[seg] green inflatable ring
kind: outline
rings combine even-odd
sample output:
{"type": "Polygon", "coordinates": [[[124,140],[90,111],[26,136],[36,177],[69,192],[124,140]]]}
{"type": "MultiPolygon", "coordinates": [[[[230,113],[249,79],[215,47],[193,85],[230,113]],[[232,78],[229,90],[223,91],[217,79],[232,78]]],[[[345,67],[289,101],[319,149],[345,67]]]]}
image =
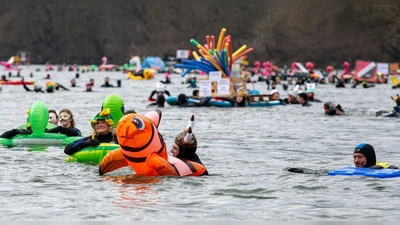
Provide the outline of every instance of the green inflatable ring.
{"type": "Polygon", "coordinates": [[[99,146],[95,147],[88,147],[84,148],[70,156],[64,159],[66,160],[63,161],[70,162],[79,162],[96,163],[100,163],[105,155],[109,152],[113,150],[117,149],[121,146],[117,144],[107,143],[101,143],[99,146]]]}

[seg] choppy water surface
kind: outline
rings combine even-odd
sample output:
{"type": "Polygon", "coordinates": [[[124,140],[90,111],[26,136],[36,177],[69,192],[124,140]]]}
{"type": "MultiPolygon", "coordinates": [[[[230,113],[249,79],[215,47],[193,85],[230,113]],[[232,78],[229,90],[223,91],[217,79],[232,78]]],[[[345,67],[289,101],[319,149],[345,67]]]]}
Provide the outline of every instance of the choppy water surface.
{"type": "MultiPolygon", "coordinates": [[[[313,169],[330,170],[352,165],[352,149],[361,142],[368,142],[376,148],[378,160],[400,165],[398,129],[399,119],[370,116],[368,112],[373,109],[391,109],[395,103],[389,98],[398,92],[388,84],[382,84],[370,89],[352,88],[337,89],[332,85],[318,85],[315,94],[318,99],[340,103],[348,115],[337,117],[326,116],[323,112],[323,103],[314,103],[312,107],[286,106],[255,108],[179,108],[167,106],[163,109],[163,118],[159,129],[165,138],[168,146],[172,145],[173,139],[184,128],[191,114],[196,116],[194,132],[199,142],[198,153],[212,176],[175,178],[165,177],[145,177],[134,175],[131,169],[125,168],[105,176],[98,176],[98,166],[64,162],[65,155],[62,147],[35,148],[21,147],[8,148],[0,147],[0,204],[0,212],[2,220],[400,220],[400,196],[398,190],[400,178],[384,179],[306,174],[294,174],[284,170],[289,167],[301,167],[313,169]]],[[[14,128],[26,120],[25,112],[36,100],[41,100],[51,109],[69,108],[73,112],[78,127],[87,135],[91,133],[89,121],[100,109],[102,101],[108,94],[117,93],[124,99],[126,109],[133,109],[143,114],[155,108],[148,107],[147,97],[155,87],[155,82],[165,78],[162,74],[156,75],[156,80],[146,81],[127,80],[126,75],[119,72],[91,72],[81,74],[77,82],[80,87],[51,94],[45,93],[28,93],[20,86],[4,86],[0,94],[0,109],[1,132],[14,128]],[[106,76],[110,77],[110,83],[115,84],[117,79],[122,79],[122,88],[99,88],[106,76]],[[84,87],[91,77],[95,79],[94,93],[84,92],[84,87]]],[[[23,68],[22,73],[29,81],[28,73],[34,71],[34,79],[45,85],[45,74],[50,73],[54,81],[69,87],[69,80],[75,77],[75,72],[35,72],[36,68],[45,66],[32,66],[23,68]]],[[[182,93],[191,94],[192,90],[182,83],[181,75],[173,75],[172,80],[176,83],[166,86],[173,96],[182,93]]],[[[262,93],[268,93],[265,83],[258,83],[254,86],[262,93]]],[[[281,94],[287,95],[280,85],[281,94]]]]}

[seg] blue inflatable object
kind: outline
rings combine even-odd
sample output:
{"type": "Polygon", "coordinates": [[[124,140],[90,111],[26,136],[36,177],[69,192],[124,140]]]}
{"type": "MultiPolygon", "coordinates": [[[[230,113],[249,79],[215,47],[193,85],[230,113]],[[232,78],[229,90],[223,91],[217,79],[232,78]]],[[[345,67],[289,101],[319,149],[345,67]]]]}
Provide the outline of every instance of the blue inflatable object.
{"type": "Polygon", "coordinates": [[[337,175],[358,176],[363,176],[379,178],[388,178],[399,177],[400,175],[400,169],[372,169],[368,168],[350,167],[345,167],[343,168],[338,170],[330,171],[329,170],[328,175],[334,176],[337,175]]]}
{"type": "Polygon", "coordinates": [[[142,68],[147,68],[152,69],[156,68],[160,72],[165,72],[166,70],[165,62],[159,57],[157,56],[149,56],[145,58],[142,63],[142,68]]]}
{"type": "Polygon", "coordinates": [[[271,106],[275,106],[280,105],[280,101],[276,100],[277,101],[263,101],[251,102],[247,102],[247,106],[252,107],[260,107],[271,106]]]}
{"type": "MultiPolygon", "coordinates": [[[[232,107],[232,104],[228,101],[223,101],[211,99],[208,103],[207,106],[225,107],[232,107]]],[[[175,106],[177,101],[177,96],[171,96],[166,99],[166,101],[167,103],[172,106],[175,106]]],[[[188,103],[198,103],[201,101],[198,99],[192,98],[188,98],[188,103]]]]}

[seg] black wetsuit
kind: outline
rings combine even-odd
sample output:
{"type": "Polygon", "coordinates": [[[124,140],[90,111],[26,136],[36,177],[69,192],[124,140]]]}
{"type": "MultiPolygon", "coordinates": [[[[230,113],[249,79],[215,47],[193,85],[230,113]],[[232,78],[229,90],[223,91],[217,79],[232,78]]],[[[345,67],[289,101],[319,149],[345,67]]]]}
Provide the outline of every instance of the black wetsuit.
{"type": "Polygon", "coordinates": [[[108,83],[110,82],[106,82],[100,86],[103,87],[114,87],[114,85],[110,84],[108,83]]]}
{"type": "Polygon", "coordinates": [[[179,107],[196,107],[207,106],[208,102],[212,99],[209,97],[205,97],[202,101],[198,102],[188,102],[188,97],[184,94],[180,94],[178,97],[176,105],[179,107]]]}
{"type": "MultiPolygon", "coordinates": [[[[93,146],[87,141],[90,139],[92,139],[92,136],[89,136],[82,138],[71,143],[66,145],[65,150],[64,148],[64,153],[68,155],[72,155],[82,149],[86,147],[93,146]]],[[[112,135],[112,133],[110,133],[106,135],[96,135],[95,134],[94,139],[96,139],[102,143],[113,143],[118,144],[118,140],[116,136],[117,135],[112,135]]]]}
{"type": "Polygon", "coordinates": [[[288,98],[284,98],[286,99],[283,99],[283,102],[286,104],[298,104],[300,103],[296,100],[291,101],[293,102],[289,102],[288,98]]]}
{"type": "Polygon", "coordinates": [[[5,138],[10,139],[15,136],[19,134],[31,134],[32,132],[31,130],[25,129],[14,129],[7,131],[0,135],[0,138],[5,138]]]}
{"type": "MultiPolygon", "coordinates": [[[[157,90],[153,90],[150,95],[149,98],[150,99],[154,98],[153,97],[157,92],[157,90]]],[[[164,93],[169,96],[170,96],[170,92],[168,90],[164,90],[164,93]]]]}
{"type": "Polygon", "coordinates": [[[67,135],[68,137],[73,136],[82,136],[80,130],[76,128],[65,128],[61,126],[57,126],[57,127],[49,129],[44,132],[49,133],[59,133],[67,135]]]}
{"type": "Polygon", "coordinates": [[[24,81],[24,79],[22,79],[22,84],[25,90],[30,92],[31,91],[40,92],[44,93],[45,91],[44,92],[41,88],[37,88],[33,90],[29,89],[26,85],[24,81]]]}
{"type": "Polygon", "coordinates": [[[65,90],[69,91],[69,89],[58,83],[58,85],[55,85],[55,89],[58,90],[61,88],[65,90]]]}

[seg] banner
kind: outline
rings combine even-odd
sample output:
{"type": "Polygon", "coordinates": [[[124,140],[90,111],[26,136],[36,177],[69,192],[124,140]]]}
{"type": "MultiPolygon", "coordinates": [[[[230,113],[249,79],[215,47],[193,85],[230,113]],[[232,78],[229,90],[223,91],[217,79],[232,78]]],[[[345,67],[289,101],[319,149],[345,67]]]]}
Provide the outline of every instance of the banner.
{"type": "Polygon", "coordinates": [[[356,71],[355,76],[357,80],[362,81],[375,82],[377,74],[376,73],[376,64],[375,62],[361,61],[357,61],[356,64],[356,71]]]}
{"type": "Polygon", "coordinates": [[[230,95],[230,79],[225,79],[227,78],[218,80],[217,87],[217,91],[218,95],[230,95]]]}
{"type": "Polygon", "coordinates": [[[190,50],[177,50],[176,54],[176,58],[179,59],[188,59],[190,55],[190,50]]]}
{"type": "Polygon", "coordinates": [[[198,81],[199,85],[199,94],[201,97],[205,97],[213,95],[212,94],[212,90],[211,81],[209,80],[200,80],[198,81]]]}
{"type": "Polygon", "coordinates": [[[389,68],[389,74],[400,74],[399,67],[399,63],[390,63],[389,68]]]}
{"type": "Polygon", "coordinates": [[[377,73],[381,73],[385,75],[389,74],[389,64],[387,63],[377,63],[376,70],[377,73]]]}
{"type": "Polygon", "coordinates": [[[222,77],[222,72],[220,71],[212,71],[210,72],[209,73],[209,80],[213,81],[217,81],[221,79],[222,77]]]}

